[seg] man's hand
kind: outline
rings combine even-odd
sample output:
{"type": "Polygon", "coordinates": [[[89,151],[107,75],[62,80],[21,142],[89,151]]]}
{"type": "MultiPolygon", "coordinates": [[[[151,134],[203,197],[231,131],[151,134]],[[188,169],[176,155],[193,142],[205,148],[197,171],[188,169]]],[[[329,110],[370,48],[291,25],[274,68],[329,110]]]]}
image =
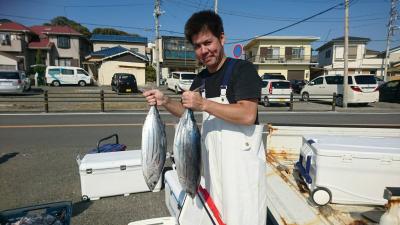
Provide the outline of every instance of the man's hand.
{"type": "Polygon", "coordinates": [[[199,92],[195,91],[184,91],[186,92],[182,93],[182,103],[185,108],[189,108],[195,111],[204,111],[207,100],[202,98],[199,92]]]}
{"type": "Polygon", "coordinates": [[[146,97],[147,103],[150,105],[161,105],[163,106],[167,104],[169,100],[169,98],[168,97],[164,95],[164,93],[157,89],[153,89],[148,91],[143,92],[143,96],[146,97]]]}

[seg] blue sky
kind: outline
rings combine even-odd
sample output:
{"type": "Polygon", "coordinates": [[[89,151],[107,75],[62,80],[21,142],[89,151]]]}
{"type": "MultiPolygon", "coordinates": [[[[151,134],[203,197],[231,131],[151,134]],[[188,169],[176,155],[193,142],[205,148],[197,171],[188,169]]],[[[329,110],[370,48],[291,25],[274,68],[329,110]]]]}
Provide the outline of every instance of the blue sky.
{"type": "MultiPolygon", "coordinates": [[[[151,40],[155,38],[153,13],[154,5],[154,0],[16,0],[0,0],[0,18],[7,18],[28,26],[41,24],[57,16],[64,16],[83,24],[91,30],[96,27],[113,27],[131,33],[136,33],[151,40]]],[[[245,39],[270,32],[320,12],[344,1],[345,0],[260,0],[256,1],[250,0],[218,0],[218,7],[219,13],[224,21],[225,33],[229,42],[245,39]]],[[[366,37],[371,39],[367,47],[373,50],[385,51],[387,30],[390,6],[390,0],[353,0],[350,9],[350,36],[366,37]]],[[[344,36],[344,7],[332,10],[309,21],[279,32],[272,35],[299,35],[320,37],[319,41],[313,43],[314,49],[333,38],[344,36]]],[[[193,12],[205,9],[213,9],[214,0],[161,0],[162,17],[160,17],[161,35],[173,35],[182,36],[183,29],[185,22],[193,12]]],[[[391,48],[400,44],[399,30],[394,36],[391,48]]],[[[228,44],[225,48],[228,57],[232,55],[232,44],[228,44]]]]}

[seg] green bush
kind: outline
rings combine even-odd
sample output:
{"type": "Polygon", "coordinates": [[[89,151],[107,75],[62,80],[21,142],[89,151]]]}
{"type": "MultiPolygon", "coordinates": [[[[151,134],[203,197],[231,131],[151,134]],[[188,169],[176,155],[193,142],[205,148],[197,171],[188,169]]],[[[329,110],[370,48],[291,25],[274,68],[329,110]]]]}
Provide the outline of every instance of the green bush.
{"type": "Polygon", "coordinates": [[[156,79],[156,70],[151,66],[147,65],[145,71],[145,81],[148,82],[154,82],[156,79]]]}

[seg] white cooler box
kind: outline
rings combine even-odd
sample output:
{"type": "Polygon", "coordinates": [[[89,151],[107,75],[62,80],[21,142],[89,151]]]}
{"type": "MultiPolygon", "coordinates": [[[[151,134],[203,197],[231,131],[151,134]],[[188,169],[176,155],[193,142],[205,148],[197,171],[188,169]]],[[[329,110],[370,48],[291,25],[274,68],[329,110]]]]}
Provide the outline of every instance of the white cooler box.
{"type": "MultiPolygon", "coordinates": [[[[124,151],[101,153],[87,154],[81,159],[77,156],[77,163],[78,161],[81,184],[82,200],[97,200],[101,197],[120,195],[124,195],[126,196],[132,193],[144,192],[149,191],[143,175],[141,163],[141,150],[132,150],[128,151],[124,151]]],[[[154,192],[160,191],[161,187],[161,177],[160,180],[153,191],[154,192]]]]}
{"type": "Polygon", "coordinates": [[[300,158],[296,165],[297,168],[310,189],[310,195],[313,201],[318,205],[324,205],[329,203],[352,204],[382,205],[388,202],[383,196],[385,187],[400,187],[400,138],[390,137],[341,136],[325,135],[303,136],[303,145],[300,152],[300,158]]]}

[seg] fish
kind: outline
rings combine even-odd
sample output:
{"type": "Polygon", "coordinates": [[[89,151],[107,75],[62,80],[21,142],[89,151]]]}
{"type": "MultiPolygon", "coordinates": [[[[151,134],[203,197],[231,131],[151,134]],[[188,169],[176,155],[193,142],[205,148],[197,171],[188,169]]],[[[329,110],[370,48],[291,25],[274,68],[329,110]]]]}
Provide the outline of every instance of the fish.
{"type": "Polygon", "coordinates": [[[195,119],[193,111],[190,109],[185,109],[185,110],[178,123],[176,127],[174,139],[173,152],[176,170],[178,175],[178,179],[181,185],[183,190],[192,198],[196,195],[197,191],[200,181],[201,159],[201,135],[195,119]]]}
{"type": "Polygon", "coordinates": [[[156,106],[151,106],[144,122],[142,133],[142,169],[144,178],[147,185],[151,192],[153,191],[159,180],[163,170],[166,159],[167,149],[167,141],[165,129],[165,125],[162,121],[158,110],[156,106]]]}

